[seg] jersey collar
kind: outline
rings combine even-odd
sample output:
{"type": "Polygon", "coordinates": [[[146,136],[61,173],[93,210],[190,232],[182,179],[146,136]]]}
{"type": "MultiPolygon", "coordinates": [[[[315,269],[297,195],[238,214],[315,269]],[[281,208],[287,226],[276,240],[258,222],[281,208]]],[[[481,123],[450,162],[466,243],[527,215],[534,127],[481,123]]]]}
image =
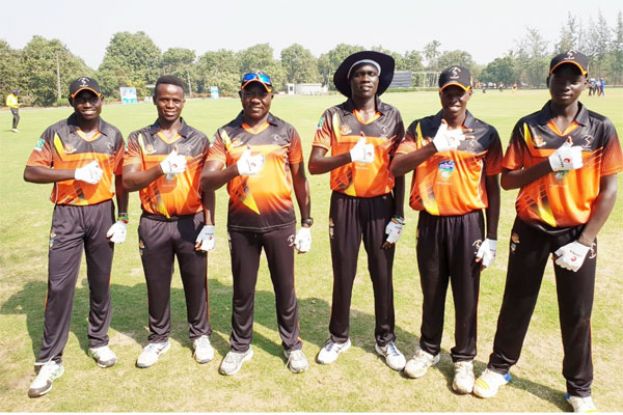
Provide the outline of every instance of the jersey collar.
{"type": "MultiPolygon", "coordinates": [[[[244,114],[242,110],[238,115],[233,121],[234,122],[232,123],[238,127],[242,128],[244,121],[244,114]]],[[[272,126],[278,126],[279,120],[278,118],[274,116],[269,112],[266,122],[272,126]]]]}
{"type": "MultiPolygon", "coordinates": [[[[467,109],[466,112],[466,117],[462,125],[468,128],[473,128],[476,119],[475,118],[467,109]]],[[[434,116],[433,120],[433,124],[434,128],[438,128],[441,124],[442,118],[442,112],[441,110],[434,116]]]]}
{"type": "MultiPolygon", "coordinates": [[[[181,127],[178,131],[178,135],[184,138],[186,138],[190,136],[191,132],[191,128],[186,124],[185,120],[181,117],[180,118],[181,123],[181,127]]],[[[154,135],[158,133],[161,129],[161,128],[157,119],[149,128],[150,135],[154,135]]]]}
{"type": "MultiPolygon", "coordinates": [[[[541,110],[538,115],[538,123],[541,125],[545,125],[554,117],[551,111],[550,105],[551,101],[548,101],[541,110]]],[[[584,126],[588,125],[589,121],[589,116],[587,108],[580,102],[578,102],[579,110],[574,119],[577,124],[584,126]]]]}
{"type": "MultiPolygon", "coordinates": [[[[67,124],[69,129],[72,134],[76,134],[76,130],[80,130],[77,117],[75,113],[72,113],[67,120],[67,124]]],[[[113,135],[107,123],[100,117],[98,120],[97,129],[102,135],[111,136],[113,135]]]]}

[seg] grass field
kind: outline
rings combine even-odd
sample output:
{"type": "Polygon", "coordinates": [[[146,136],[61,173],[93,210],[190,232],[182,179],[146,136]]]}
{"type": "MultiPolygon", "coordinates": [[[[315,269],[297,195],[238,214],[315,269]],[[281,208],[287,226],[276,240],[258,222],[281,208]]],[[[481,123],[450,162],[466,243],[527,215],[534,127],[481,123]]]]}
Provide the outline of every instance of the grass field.
{"type": "MultiPolygon", "coordinates": [[[[541,293],[519,364],[511,370],[515,380],[490,401],[451,392],[452,364],[447,351],[453,346],[454,316],[449,293],[441,363],[423,379],[413,381],[389,369],[374,353],[374,316],[371,284],[367,273],[365,253],[361,253],[350,318],[353,347],[332,366],[312,364],[308,372],[295,376],[286,369],[277,329],[272,288],[264,259],[260,270],[255,305],[254,357],[236,377],[222,377],[216,369],[228,348],[231,306],[231,277],[225,226],[227,193],[219,190],[217,213],[217,247],[208,260],[211,318],[214,330],[212,341],[218,353],[213,362],[200,366],[194,362],[188,338],[183,290],[176,270],[172,287],[172,348],[154,368],[138,370],[133,364],[147,337],[147,306],[146,289],[137,247],[136,229],[140,208],[136,192],[131,197],[129,240],[116,248],[112,276],[113,318],[110,332],[111,344],[120,359],[117,365],[103,371],[86,355],[87,339],[88,288],[83,265],[77,285],[71,331],[64,355],[65,375],[54,383],[54,390],[43,398],[30,400],[25,393],[33,377],[32,365],[41,341],[46,284],[48,235],[53,205],[47,200],[52,186],[28,184],[22,180],[23,166],[33,146],[45,127],[69,114],[70,108],[23,110],[19,134],[9,133],[10,115],[6,109],[0,112],[0,274],[0,411],[419,411],[563,411],[569,409],[563,398],[562,349],[552,268],[548,266],[541,293]]],[[[594,399],[602,411],[622,411],[623,318],[620,240],[623,228],[623,206],[620,201],[599,236],[600,250],[593,317],[594,399]]],[[[296,258],[296,278],[304,350],[311,362],[327,337],[332,280],[327,228],[329,191],[328,175],[311,177],[313,228],[313,251],[296,258]]],[[[398,345],[405,354],[411,356],[418,340],[422,300],[415,258],[416,213],[406,208],[408,225],[397,249],[394,277],[398,345]]],[[[493,266],[483,274],[479,312],[479,350],[475,371],[483,370],[490,352],[504,285],[510,228],[514,215],[514,192],[503,192],[498,258],[493,266]]],[[[475,115],[497,127],[505,146],[516,119],[541,107],[547,98],[547,91],[492,92],[474,95],[469,107],[475,115]]],[[[295,125],[301,135],[307,157],[317,120],[324,109],[341,101],[336,95],[320,97],[275,97],[272,112],[295,125]]],[[[236,99],[188,101],[184,114],[189,123],[211,135],[216,128],[233,118],[241,107],[236,99]]],[[[104,107],[103,117],[120,128],[125,135],[155,120],[155,109],[150,103],[131,106],[111,105],[104,107]]],[[[400,108],[406,125],[414,119],[438,111],[439,105],[436,92],[386,94],[383,100],[400,108]]],[[[584,97],[583,101],[592,109],[610,117],[623,135],[623,90],[609,89],[607,98],[584,97]]]]}

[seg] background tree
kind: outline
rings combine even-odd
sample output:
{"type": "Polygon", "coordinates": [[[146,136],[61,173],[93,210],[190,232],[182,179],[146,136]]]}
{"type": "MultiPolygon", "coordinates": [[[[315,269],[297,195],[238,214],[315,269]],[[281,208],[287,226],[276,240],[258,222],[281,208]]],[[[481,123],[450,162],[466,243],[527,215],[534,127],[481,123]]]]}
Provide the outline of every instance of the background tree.
{"type": "Polygon", "coordinates": [[[611,81],[617,84],[621,83],[623,79],[623,15],[620,10],[617,15],[617,23],[614,32],[614,36],[611,49],[610,70],[611,81]]]}
{"type": "Polygon", "coordinates": [[[119,97],[119,87],[124,86],[136,87],[139,96],[147,96],[152,93],[146,88],[146,84],[154,84],[160,74],[160,66],[161,54],[160,50],[144,32],[140,31],[136,33],[124,32],[115,33],[112,38],[107,48],[101,65],[98,70],[98,77],[105,95],[119,97]]]}
{"type": "MultiPolygon", "coordinates": [[[[3,104],[6,96],[14,89],[25,89],[21,82],[23,70],[22,65],[21,51],[11,48],[9,44],[0,38],[0,95],[3,104]]],[[[27,91],[21,91],[22,94],[27,91]]]]}
{"type": "Polygon", "coordinates": [[[186,82],[188,88],[184,88],[192,95],[193,88],[196,90],[194,86],[196,78],[194,63],[196,56],[194,50],[183,48],[170,48],[162,54],[161,64],[163,74],[175,75],[186,82]]]}
{"type": "Polygon", "coordinates": [[[241,76],[240,69],[241,66],[239,54],[233,51],[224,49],[207,52],[200,57],[196,66],[198,88],[198,92],[206,92],[210,86],[218,86],[220,94],[227,96],[234,96],[239,89],[241,76]]]}
{"type": "Polygon", "coordinates": [[[510,54],[502,58],[497,58],[486,66],[478,78],[480,81],[489,82],[495,82],[497,83],[502,82],[506,85],[511,85],[517,81],[518,79],[517,73],[515,69],[515,62],[513,56],[510,54]]]}
{"type": "Polygon", "coordinates": [[[67,103],[68,83],[81,76],[93,76],[93,70],[88,67],[81,58],[74,55],[58,39],[49,40],[39,36],[34,36],[21,52],[22,62],[22,68],[20,84],[23,88],[22,93],[31,96],[33,104],[47,106],[67,103]]]}
{"type": "Polygon", "coordinates": [[[318,62],[317,60],[310,51],[299,44],[294,44],[281,51],[281,63],[285,71],[287,83],[314,83],[320,81],[320,74],[318,70],[318,62]]]}
{"type": "Polygon", "coordinates": [[[323,85],[328,85],[331,89],[335,88],[333,84],[333,75],[340,63],[348,56],[356,52],[364,50],[362,46],[341,43],[331,50],[324,54],[321,54],[318,60],[318,67],[321,77],[323,85]]]}
{"type": "Polygon", "coordinates": [[[240,74],[255,71],[263,71],[270,75],[274,86],[278,90],[283,89],[286,82],[286,73],[280,61],[274,59],[274,55],[273,48],[267,43],[252,46],[240,52],[240,74]]]}
{"type": "Polygon", "coordinates": [[[470,53],[460,50],[454,50],[448,51],[442,53],[437,60],[439,71],[450,66],[457,65],[465,67],[472,71],[475,64],[472,57],[470,53]]]}
{"type": "Polygon", "coordinates": [[[580,28],[578,25],[578,19],[569,12],[566,24],[561,27],[560,35],[560,39],[556,45],[556,52],[561,53],[566,52],[570,50],[574,50],[578,49],[578,45],[579,37],[578,29],[580,28]]]}
{"type": "Polygon", "coordinates": [[[548,50],[548,43],[537,29],[528,27],[526,35],[521,41],[518,53],[518,60],[522,62],[520,76],[522,80],[533,86],[544,86],[548,72],[548,68],[550,57],[548,50]]]}

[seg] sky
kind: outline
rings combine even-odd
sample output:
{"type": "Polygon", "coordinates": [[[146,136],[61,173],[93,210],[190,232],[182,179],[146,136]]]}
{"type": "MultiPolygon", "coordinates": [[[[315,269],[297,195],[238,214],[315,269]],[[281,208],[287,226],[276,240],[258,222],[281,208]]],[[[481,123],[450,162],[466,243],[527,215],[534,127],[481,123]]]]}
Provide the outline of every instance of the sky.
{"type": "Polygon", "coordinates": [[[570,13],[580,19],[585,27],[601,13],[611,28],[615,27],[618,12],[623,10],[623,3],[619,0],[552,0],[495,1],[475,0],[469,1],[447,0],[411,1],[405,0],[361,1],[317,0],[312,1],[260,0],[251,1],[233,0],[218,1],[202,0],[108,0],[99,2],[71,0],[15,0],[2,2],[2,18],[0,24],[0,37],[14,48],[23,48],[34,35],[60,40],[91,67],[97,69],[113,34],[120,31],[145,32],[163,52],[170,47],[191,48],[199,56],[206,52],[220,49],[241,50],[259,43],[270,43],[278,59],[280,51],[296,42],[307,48],[317,57],[341,43],[355,44],[368,48],[378,45],[402,53],[408,50],[422,50],[427,43],[435,39],[441,42],[441,51],[460,49],[468,51],[477,63],[486,64],[516,46],[529,27],[537,29],[552,46],[558,40],[561,27],[570,13]]]}

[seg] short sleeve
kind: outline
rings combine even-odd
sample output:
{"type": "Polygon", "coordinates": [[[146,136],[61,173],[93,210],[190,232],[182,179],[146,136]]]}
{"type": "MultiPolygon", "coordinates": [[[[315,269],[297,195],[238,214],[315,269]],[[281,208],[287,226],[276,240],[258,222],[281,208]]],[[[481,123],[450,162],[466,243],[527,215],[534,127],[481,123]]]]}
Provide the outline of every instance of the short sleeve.
{"type": "Polygon", "coordinates": [[[502,168],[510,170],[516,170],[522,168],[524,163],[523,159],[525,148],[525,143],[523,139],[522,128],[523,122],[518,122],[515,126],[512,133],[510,141],[502,162],[502,168]]]}
{"type": "Polygon", "coordinates": [[[502,168],[503,150],[502,152],[501,141],[498,133],[495,128],[491,127],[491,142],[487,150],[487,153],[485,159],[485,163],[486,175],[491,176],[501,173],[502,168]]]}
{"type": "Polygon", "coordinates": [[[53,166],[53,143],[55,132],[52,128],[48,128],[43,133],[41,137],[39,138],[28,159],[26,165],[34,167],[47,167],[49,168],[53,166]]]}
{"type": "Polygon", "coordinates": [[[318,123],[314,138],[312,144],[312,146],[320,147],[329,150],[331,147],[331,139],[333,132],[331,114],[329,111],[325,111],[325,113],[321,117],[318,123]]]}

